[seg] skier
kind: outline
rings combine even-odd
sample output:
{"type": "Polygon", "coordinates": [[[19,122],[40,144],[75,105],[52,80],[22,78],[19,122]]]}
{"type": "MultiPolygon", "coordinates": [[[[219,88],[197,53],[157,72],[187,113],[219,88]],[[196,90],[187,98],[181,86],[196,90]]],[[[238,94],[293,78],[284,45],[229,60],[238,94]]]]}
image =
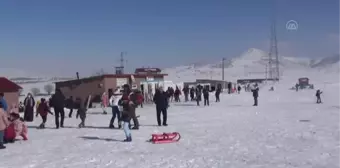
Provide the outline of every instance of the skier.
{"type": "Polygon", "coordinates": [[[156,92],[153,98],[153,100],[156,105],[156,113],[158,126],[161,126],[161,113],[163,117],[163,126],[167,126],[167,109],[169,105],[168,98],[167,99],[168,95],[163,90],[162,88],[159,88],[156,92]]]}
{"type": "Polygon", "coordinates": [[[50,110],[49,106],[47,104],[45,99],[43,98],[41,98],[41,101],[38,107],[38,110],[36,112],[36,116],[37,118],[39,113],[42,119],[42,123],[39,126],[39,128],[43,129],[45,128],[45,124],[47,120],[47,116],[49,112],[52,116],[53,114],[50,110]]]}
{"type": "Polygon", "coordinates": [[[115,128],[114,125],[114,121],[117,116],[118,125],[119,129],[121,128],[121,124],[120,121],[121,115],[120,115],[121,113],[119,109],[118,104],[119,100],[122,98],[122,94],[120,92],[118,88],[110,98],[109,103],[110,101],[110,105],[112,109],[112,117],[110,121],[109,127],[111,128],[115,128]]]}
{"type": "Polygon", "coordinates": [[[64,127],[64,116],[65,118],[64,106],[65,98],[63,94],[60,89],[56,89],[56,93],[52,96],[51,103],[54,109],[55,121],[56,129],[59,129],[59,125],[61,127],[64,127]],[[60,124],[59,121],[59,116],[61,117],[60,120],[60,124]]]}
{"type": "Polygon", "coordinates": [[[241,86],[239,84],[237,88],[238,94],[240,94],[241,88],[241,86]]]}
{"type": "Polygon", "coordinates": [[[258,96],[259,89],[257,84],[255,84],[251,91],[252,91],[254,100],[254,105],[252,106],[258,106],[258,98],[259,94],[258,96]]]}
{"type": "Polygon", "coordinates": [[[207,87],[206,86],[203,90],[204,104],[204,106],[209,106],[209,88],[207,87]]]}
{"type": "Polygon", "coordinates": [[[322,103],[321,99],[321,95],[323,92],[318,89],[316,92],[317,103],[316,101],[317,105],[318,104],[322,103]]]}

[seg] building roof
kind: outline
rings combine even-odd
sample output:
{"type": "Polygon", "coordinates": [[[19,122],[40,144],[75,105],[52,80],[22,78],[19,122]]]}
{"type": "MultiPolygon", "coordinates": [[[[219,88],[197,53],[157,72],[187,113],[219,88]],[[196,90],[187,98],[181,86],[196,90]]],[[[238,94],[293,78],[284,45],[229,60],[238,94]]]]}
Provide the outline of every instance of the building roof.
{"type": "Polygon", "coordinates": [[[0,92],[14,92],[19,90],[23,88],[21,87],[15,83],[4,77],[0,77],[0,92]]]}
{"type": "Polygon", "coordinates": [[[138,73],[160,73],[161,71],[161,69],[157,68],[136,68],[135,71],[136,75],[138,73]]]}
{"type": "Polygon", "coordinates": [[[109,78],[131,78],[131,76],[134,76],[134,78],[138,78],[155,77],[163,77],[168,75],[166,74],[104,74],[104,75],[88,77],[86,78],[77,79],[65,81],[55,82],[57,84],[63,84],[75,82],[82,81],[90,81],[98,79],[109,78]]]}

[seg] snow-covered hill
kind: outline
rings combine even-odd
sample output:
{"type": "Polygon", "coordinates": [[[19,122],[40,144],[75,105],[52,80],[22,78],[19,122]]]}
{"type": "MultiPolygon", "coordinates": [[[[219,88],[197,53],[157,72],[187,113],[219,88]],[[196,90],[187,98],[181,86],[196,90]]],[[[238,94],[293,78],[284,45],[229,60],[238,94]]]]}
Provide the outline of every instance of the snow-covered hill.
{"type": "MultiPolygon", "coordinates": [[[[234,80],[242,78],[265,78],[266,71],[266,67],[268,63],[269,56],[268,53],[258,49],[252,48],[237,57],[225,60],[224,64],[225,70],[225,79],[234,81],[234,80]]],[[[307,76],[311,77],[318,74],[332,75],[339,73],[339,57],[335,58],[336,57],[324,58],[319,60],[315,60],[307,58],[301,58],[281,56],[280,55],[279,60],[280,69],[282,77],[289,76],[299,77],[300,76],[307,76]]],[[[198,78],[215,79],[222,79],[222,62],[220,62],[203,65],[196,66],[196,64],[165,69],[163,71],[169,74],[168,79],[176,81],[193,81],[198,78]]]]}

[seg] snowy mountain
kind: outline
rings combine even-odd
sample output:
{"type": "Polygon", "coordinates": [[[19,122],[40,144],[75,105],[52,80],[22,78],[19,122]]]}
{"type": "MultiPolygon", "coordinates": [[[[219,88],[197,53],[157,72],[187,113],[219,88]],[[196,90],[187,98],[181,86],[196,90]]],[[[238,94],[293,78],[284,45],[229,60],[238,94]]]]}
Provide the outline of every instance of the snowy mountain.
{"type": "MultiPolygon", "coordinates": [[[[250,48],[250,49],[241,54],[240,56],[225,60],[224,64],[225,70],[225,79],[234,80],[241,78],[265,78],[266,70],[268,62],[269,56],[267,52],[254,48],[250,48]]],[[[281,56],[280,55],[279,60],[280,70],[282,74],[286,72],[286,73],[294,75],[309,75],[310,73],[315,71],[320,72],[326,72],[339,73],[339,68],[338,64],[339,60],[339,56],[335,56],[318,60],[314,60],[307,58],[301,58],[281,56]]],[[[168,79],[176,81],[192,81],[198,78],[221,79],[222,73],[222,62],[220,61],[216,63],[205,64],[207,65],[198,64],[200,65],[198,66],[195,64],[185,66],[181,66],[173,68],[164,69],[164,72],[169,74],[168,79]]]]}
{"type": "Polygon", "coordinates": [[[338,54],[336,55],[316,60],[312,60],[311,66],[312,68],[317,70],[326,72],[327,73],[332,73],[336,72],[339,73],[340,71],[340,55],[338,54]]]}

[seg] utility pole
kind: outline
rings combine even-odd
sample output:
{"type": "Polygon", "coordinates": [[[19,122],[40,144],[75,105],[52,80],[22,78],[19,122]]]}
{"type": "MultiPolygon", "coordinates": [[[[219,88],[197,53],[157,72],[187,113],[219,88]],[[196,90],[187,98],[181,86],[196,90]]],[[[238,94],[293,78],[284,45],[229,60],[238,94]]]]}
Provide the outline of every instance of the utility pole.
{"type": "Polygon", "coordinates": [[[225,63],[223,62],[227,59],[223,58],[222,59],[222,81],[224,81],[224,75],[225,77],[224,72],[224,71],[225,67],[224,69],[225,63]]]}
{"type": "Polygon", "coordinates": [[[121,73],[124,74],[124,52],[121,52],[120,57],[120,61],[121,73]]]}

